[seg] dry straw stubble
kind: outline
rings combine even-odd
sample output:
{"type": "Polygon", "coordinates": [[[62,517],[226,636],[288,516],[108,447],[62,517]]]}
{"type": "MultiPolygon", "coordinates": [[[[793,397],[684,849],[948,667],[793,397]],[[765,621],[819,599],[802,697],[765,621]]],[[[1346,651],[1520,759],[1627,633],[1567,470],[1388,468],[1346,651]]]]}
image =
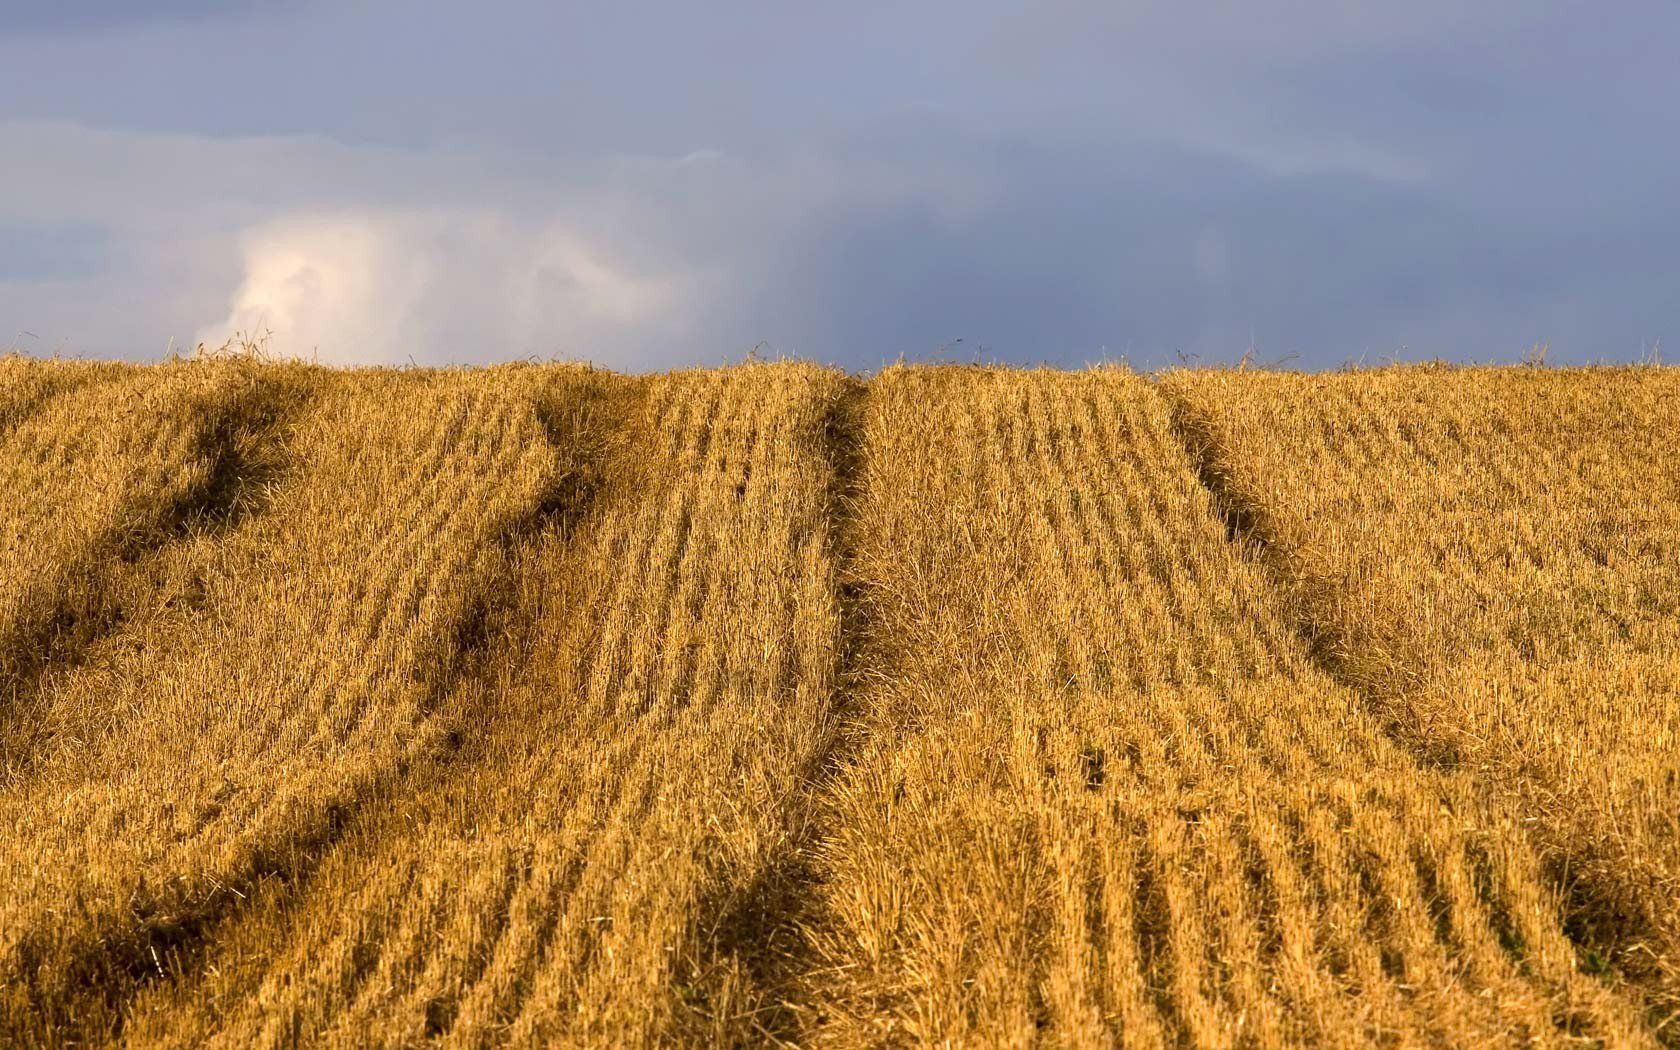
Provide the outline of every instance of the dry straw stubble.
{"type": "Polygon", "coordinates": [[[841,387],[839,376],[806,366],[770,366],[635,381],[614,400],[600,482],[587,510],[566,528],[540,534],[517,554],[514,593],[491,630],[496,639],[488,665],[443,706],[464,739],[452,762],[412,781],[345,839],[295,899],[229,931],[207,956],[201,976],[141,1001],[130,1030],[148,1041],[239,1046],[405,1044],[437,1037],[456,1045],[650,1045],[760,1041],[777,1013],[755,973],[752,905],[789,839],[789,805],[802,774],[826,746],[838,629],[827,513],[831,470],[823,444],[825,413],[841,387]]]}
{"type": "Polygon", "coordinates": [[[1653,1018],[1669,1040],[1680,1039],[1680,935],[1671,904],[1680,893],[1680,828],[1675,818],[1680,769],[1680,476],[1672,454],[1673,435],[1680,434],[1680,371],[1655,367],[1558,370],[1430,368],[1321,376],[1180,373],[1166,383],[1231,498],[1257,521],[1301,618],[1325,643],[1339,672],[1375,702],[1419,752],[1473,771],[1492,790],[1510,796],[1547,858],[1548,877],[1568,895],[1570,928],[1589,968],[1609,967],[1646,986],[1653,1018]]]}
{"type": "Polygon", "coordinates": [[[52,681],[37,702],[36,730],[53,744],[0,792],[0,824],[8,830],[0,872],[1,1029],[13,1039],[44,1038],[59,1024],[98,1025],[126,982],[163,967],[172,945],[191,941],[257,881],[305,865],[360,801],[429,741],[434,678],[446,670],[453,638],[502,535],[538,507],[557,470],[518,369],[469,375],[313,375],[308,406],[285,439],[295,470],[275,486],[264,508],[209,544],[191,546],[194,599],[173,614],[127,624],[97,658],[52,681]]]}
{"type": "Polygon", "coordinates": [[[1124,370],[891,369],[865,383],[800,364],[628,378],[571,367],[351,374],[233,360],[141,368],[0,361],[0,510],[12,693],[0,819],[0,1035],[17,1044],[122,1040],[133,1045],[686,1044],[915,1045],[1643,1045],[1663,1035],[1663,982],[1675,959],[1657,905],[1674,869],[1664,799],[1674,708],[1676,477],[1649,437],[1673,426],[1667,372],[1406,371],[1335,377],[1174,374],[1159,385],[1124,370]]]}
{"type": "Polygon", "coordinates": [[[863,433],[856,568],[865,595],[866,743],[830,791],[821,965],[809,977],[817,1043],[1005,1045],[1222,1044],[1562,1041],[1575,1034],[1638,1044],[1635,1012],[1576,968],[1550,896],[1503,808],[1480,797],[1471,779],[1424,767],[1393,742],[1357,699],[1316,667],[1285,617],[1269,580],[1229,541],[1158,396],[1142,378],[1119,370],[1084,373],[893,369],[872,382],[863,433]]]}

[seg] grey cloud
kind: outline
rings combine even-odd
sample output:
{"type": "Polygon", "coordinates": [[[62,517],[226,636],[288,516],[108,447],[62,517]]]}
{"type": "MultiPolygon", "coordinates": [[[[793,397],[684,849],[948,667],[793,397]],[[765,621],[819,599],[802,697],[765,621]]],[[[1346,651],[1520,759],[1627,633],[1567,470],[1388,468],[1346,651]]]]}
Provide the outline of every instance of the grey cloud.
{"type": "Polygon", "coordinates": [[[1663,43],[1680,30],[1680,10],[1642,0],[1609,13],[1585,2],[1371,5],[1299,0],[1270,5],[1062,2],[892,5],[553,5],[511,0],[464,17],[456,4],[249,5],[231,17],[196,18],[194,5],[156,8],[143,28],[0,39],[0,219],[40,224],[0,280],[0,331],[18,318],[102,350],[194,336],[235,320],[274,316],[363,331],[359,346],[410,346],[419,359],[562,351],[632,366],[715,359],[759,342],[853,365],[933,349],[957,337],[1015,359],[1083,360],[1105,352],[1163,364],[1177,351],[1230,358],[1248,342],[1319,365],[1370,352],[1499,357],[1538,337],[1575,356],[1631,354],[1671,322],[1680,147],[1663,43]],[[50,231],[80,225],[106,230],[96,273],[87,247],[50,231]],[[331,273],[338,290],[312,300],[297,290],[331,273]]]}
{"type": "Polygon", "coordinates": [[[1090,149],[1067,153],[1026,151],[1008,160],[999,198],[980,223],[942,227],[914,205],[886,214],[841,216],[818,238],[811,266],[761,295],[824,316],[823,349],[857,365],[926,354],[961,337],[963,353],[984,349],[1004,359],[1074,364],[1117,355],[1149,367],[1174,363],[1179,352],[1210,361],[1233,361],[1253,338],[1264,356],[1321,368],[1364,356],[1513,360],[1528,343],[1550,339],[1559,359],[1631,358],[1673,321],[1662,287],[1672,268],[1661,245],[1669,238],[1644,226],[1598,232],[1539,231],[1487,222],[1411,189],[1342,173],[1282,178],[1183,153],[1172,164],[1157,153],[1154,165],[1179,177],[1139,180],[1126,151],[1103,156],[1090,149]]]}
{"type": "Polygon", "coordinates": [[[352,148],[310,139],[219,140],[98,132],[64,124],[0,126],[28,162],[0,172],[0,200],[26,201],[42,216],[86,216],[108,224],[131,267],[107,276],[107,296],[168,280],[174,294],[153,296],[137,312],[85,314],[90,287],[0,285],[0,327],[15,318],[31,329],[73,334],[73,350],[131,355],[158,352],[172,336],[176,344],[272,326],[285,349],[336,359],[444,361],[539,353],[586,357],[626,367],[714,359],[749,346],[760,275],[802,262],[814,222],[842,210],[867,215],[915,199],[948,222],[962,222],[983,210],[990,191],[985,178],[934,155],[794,150],[748,157],[704,152],[674,157],[604,157],[562,165],[537,165],[515,173],[483,155],[352,148]],[[137,345],[134,332],[158,333],[137,345]]]}
{"type": "Polygon", "coordinates": [[[146,0],[140,3],[121,0],[58,0],[50,3],[8,4],[0,12],[0,39],[11,36],[117,30],[150,23],[165,23],[241,15],[255,11],[276,10],[298,6],[298,0],[237,0],[231,3],[224,0],[146,0]]]}
{"type": "Polygon", "coordinates": [[[108,246],[108,232],[98,225],[84,222],[51,223],[0,218],[0,281],[54,281],[89,278],[98,274],[105,265],[108,246]]]}
{"type": "Polygon", "coordinates": [[[96,282],[0,286],[0,327],[78,333],[82,350],[130,355],[271,323],[289,349],[334,359],[454,361],[553,353],[634,368],[720,360],[758,343],[859,368],[931,352],[957,338],[1007,359],[1071,363],[1123,355],[1142,365],[1171,364],[1178,352],[1229,361],[1253,338],[1265,354],[1320,367],[1367,354],[1509,359],[1531,341],[1550,338],[1560,357],[1631,357],[1670,321],[1667,247],[1680,223],[1516,225],[1437,198],[1428,188],[1338,171],[1287,176],[1159,141],[1042,143],[931,123],[885,135],[854,135],[784,151],[603,158],[502,173],[482,156],[351,148],[313,140],[205,140],[98,133],[57,125],[4,131],[29,143],[36,163],[0,175],[3,198],[107,223],[126,267],[96,282]],[[128,311],[85,311],[101,287],[105,300],[136,304],[128,311]]]}

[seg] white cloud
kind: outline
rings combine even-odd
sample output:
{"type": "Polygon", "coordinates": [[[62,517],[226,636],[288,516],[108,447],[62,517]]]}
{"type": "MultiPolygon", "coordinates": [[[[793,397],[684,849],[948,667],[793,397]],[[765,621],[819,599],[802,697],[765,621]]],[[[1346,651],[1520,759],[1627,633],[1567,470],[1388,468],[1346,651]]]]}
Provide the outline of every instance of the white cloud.
{"type": "Polygon", "coordinates": [[[270,336],[279,352],[320,357],[328,362],[387,361],[400,352],[401,329],[436,270],[425,257],[403,252],[398,238],[370,218],[350,216],[283,219],[250,232],[244,237],[244,277],[225,320],[200,329],[195,339],[214,347],[239,334],[270,336]]]}
{"type": "Polygon", "coordinates": [[[239,335],[267,337],[274,352],[335,363],[443,363],[535,353],[554,353],[619,363],[625,336],[676,342],[684,338],[697,279],[678,270],[655,274],[633,273],[613,258],[611,247],[596,245],[557,222],[540,229],[491,211],[413,213],[361,210],[287,215],[247,231],[241,238],[243,275],[224,317],[199,329],[195,340],[215,346],[239,335]]]}

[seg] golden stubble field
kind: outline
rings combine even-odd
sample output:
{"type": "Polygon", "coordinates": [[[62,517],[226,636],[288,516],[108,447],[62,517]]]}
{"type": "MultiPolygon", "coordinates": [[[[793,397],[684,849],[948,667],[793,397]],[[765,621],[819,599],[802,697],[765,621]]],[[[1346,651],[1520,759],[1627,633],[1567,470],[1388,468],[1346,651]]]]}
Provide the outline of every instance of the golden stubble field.
{"type": "Polygon", "coordinates": [[[128,366],[0,359],[0,1044],[178,1046],[1674,1046],[1680,1036],[1680,372],[1659,367],[1582,369],[1409,367],[1327,374],[897,366],[865,379],[796,362],[636,377],[565,365],[350,373],[236,357],[128,366]]]}

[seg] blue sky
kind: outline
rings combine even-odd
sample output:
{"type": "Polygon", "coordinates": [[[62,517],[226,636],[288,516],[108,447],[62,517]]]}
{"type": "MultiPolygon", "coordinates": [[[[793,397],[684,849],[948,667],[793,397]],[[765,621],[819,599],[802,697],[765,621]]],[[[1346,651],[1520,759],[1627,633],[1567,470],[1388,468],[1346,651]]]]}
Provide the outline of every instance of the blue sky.
{"type": "Polygon", "coordinates": [[[1672,82],[1680,7],[1655,3],[1512,2],[1042,3],[498,3],[71,0],[25,12],[0,4],[0,348],[141,358],[244,331],[270,331],[276,349],[336,362],[466,362],[555,355],[633,369],[735,360],[754,347],[866,369],[903,356],[1072,364],[1124,357],[1141,366],[1234,359],[1252,342],[1261,360],[1319,367],[1392,358],[1510,360],[1539,340],[1560,360],[1635,359],[1679,332],[1680,92],[1672,82]]]}

